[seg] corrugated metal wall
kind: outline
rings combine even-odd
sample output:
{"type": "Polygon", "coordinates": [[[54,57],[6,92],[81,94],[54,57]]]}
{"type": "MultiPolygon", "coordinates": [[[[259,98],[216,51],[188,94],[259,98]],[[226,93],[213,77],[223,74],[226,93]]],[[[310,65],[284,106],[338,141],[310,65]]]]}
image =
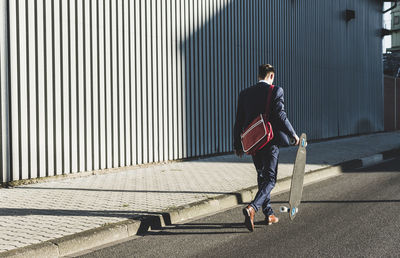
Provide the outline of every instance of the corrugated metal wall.
{"type": "Polygon", "coordinates": [[[381,4],[373,0],[302,0],[247,1],[235,0],[171,0],[167,1],[151,0],[134,1],[124,0],[0,0],[2,6],[9,2],[9,62],[5,53],[8,37],[1,37],[1,133],[2,181],[14,180],[72,173],[184,158],[232,151],[232,134],[237,98],[240,90],[256,82],[257,68],[260,63],[272,63],[277,69],[276,84],[285,88],[287,112],[298,132],[307,132],[311,139],[323,138],[383,130],[383,106],[381,40],[379,33],[382,21],[381,4]],[[344,15],[345,9],[355,9],[356,19],[346,22],[344,15]]]}
{"type": "Polygon", "coordinates": [[[4,182],[9,180],[7,171],[9,171],[9,156],[10,152],[9,147],[9,118],[8,97],[9,93],[8,72],[8,43],[7,39],[8,35],[7,26],[8,22],[7,9],[7,1],[3,0],[0,0],[0,182],[4,182]]]}

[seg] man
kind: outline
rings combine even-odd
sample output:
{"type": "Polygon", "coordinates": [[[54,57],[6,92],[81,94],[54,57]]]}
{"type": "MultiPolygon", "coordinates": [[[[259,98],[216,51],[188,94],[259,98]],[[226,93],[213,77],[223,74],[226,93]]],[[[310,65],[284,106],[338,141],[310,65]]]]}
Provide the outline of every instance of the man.
{"type": "MultiPolygon", "coordinates": [[[[254,155],[252,155],[253,162],[257,171],[258,191],[254,200],[246,207],[242,210],[245,216],[245,225],[250,231],[254,231],[254,218],[255,214],[261,207],[266,219],[266,223],[270,225],[280,220],[275,216],[270,204],[270,194],[275,185],[277,178],[277,174],[279,150],[278,146],[289,145],[289,138],[294,139],[297,146],[299,143],[299,138],[288,119],[284,107],[284,96],[282,88],[275,86],[272,92],[269,114],[269,120],[272,126],[274,134],[274,139],[254,155]]],[[[268,64],[264,64],[259,67],[259,82],[255,85],[245,89],[240,92],[234,129],[234,146],[235,154],[241,157],[243,154],[243,150],[240,136],[243,130],[260,114],[265,113],[265,109],[270,86],[274,82],[275,71],[273,66],[268,64]]]]}

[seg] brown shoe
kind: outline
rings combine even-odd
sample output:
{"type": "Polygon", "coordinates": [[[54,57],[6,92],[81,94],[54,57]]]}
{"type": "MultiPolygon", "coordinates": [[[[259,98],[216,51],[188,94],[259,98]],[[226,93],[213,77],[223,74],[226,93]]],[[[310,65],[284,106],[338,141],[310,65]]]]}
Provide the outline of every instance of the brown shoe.
{"type": "Polygon", "coordinates": [[[245,217],[245,225],[249,231],[253,232],[254,230],[254,220],[255,212],[254,208],[250,205],[249,205],[243,209],[243,213],[245,217]]]}
{"type": "Polygon", "coordinates": [[[278,223],[279,219],[280,218],[276,217],[273,213],[271,216],[270,214],[267,220],[268,225],[272,225],[274,223],[278,223]]]}

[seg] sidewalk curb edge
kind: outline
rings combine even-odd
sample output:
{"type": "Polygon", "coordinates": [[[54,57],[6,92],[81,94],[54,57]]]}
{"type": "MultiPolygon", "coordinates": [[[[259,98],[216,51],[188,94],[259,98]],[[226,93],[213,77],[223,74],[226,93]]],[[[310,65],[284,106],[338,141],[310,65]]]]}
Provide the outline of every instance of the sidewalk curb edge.
{"type": "MultiPolygon", "coordinates": [[[[254,197],[257,191],[257,185],[237,191],[219,195],[215,197],[188,204],[183,206],[171,208],[160,211],[158,215],[150,215],[140,216],[74,234],[32,245],[0,253],[0,257],[61,257],[93,248],[129,237],[135,235],[142,234],[148,230],[160,228],[164,226],[182,222],[189,219],[220,211],[240,204],[244,204],[250,202],[254,197]]],[[[341,174],[346,170],[370,166],[395,157],[400,155],[400,148],[396,148],[359,159],[355,159],[308,172],[306,172],[304,179],[304,185],[322,181],[341,174]]],[[[275,195],[288,190],[290,187],[290,176],[278,180],[272,194],[275,195]]]]}

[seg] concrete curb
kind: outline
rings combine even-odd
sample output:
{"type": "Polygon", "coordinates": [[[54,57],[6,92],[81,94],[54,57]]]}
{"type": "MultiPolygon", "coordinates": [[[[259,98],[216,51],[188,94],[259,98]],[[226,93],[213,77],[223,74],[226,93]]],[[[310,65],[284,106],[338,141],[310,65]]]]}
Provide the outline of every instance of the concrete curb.
{"type": "MultiPolygon", "coordinates": [[[[158,229],[164,226],[179,223],[185,220],[201,216],[212,213],[241,204],[250,202],[254,197],[257,191],[257,186],[253,186],[232,193],[220,195],[216,197],[174,208],[167,209],[162,211],[157,215],[148,215],[135,218],[93,229],[56,239],[37,244],[0,253],[0,257],[61,257],[127,238],[131,236],[143,234],[150,229],[158,229]]],[[[370,166],[395,157],[400,155],[400,149],[393,149],[381,153],[359,159],[355,159],[331,166],[308,172],[305,174],[304,183],[305,185],[321,181],[340,175],[346,170],[370,166]]],[[[278,181],[272,193],[274,195],[286,191],[290,189],[290,177],[286,177],[278,181]]]]}
{"type": "Polygon", "coordinates": [[[62,257],[76,252],[81,251],[126,238],[130,236],[136,235],[140,226],[143,221],[130,219],[120,222],[111,224],[101,227],[81,232],[67,236],[20,248],[1,253],[0,252],[0,257],[11,257],[15,258],[26,257],[62,257]]]}

